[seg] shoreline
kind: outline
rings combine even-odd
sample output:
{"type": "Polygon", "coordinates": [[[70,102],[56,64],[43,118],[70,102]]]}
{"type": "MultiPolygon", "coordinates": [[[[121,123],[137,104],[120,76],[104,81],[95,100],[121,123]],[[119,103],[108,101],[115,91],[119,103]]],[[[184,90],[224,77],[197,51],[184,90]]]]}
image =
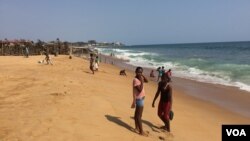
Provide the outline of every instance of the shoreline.
{"type": "MultiPolygon", "coordinates": [[[[177,89],[186,94],[196,98],[210,102],[230,111],[241,115],[249,118],[250,116],[250,92],[243,90],[242,90],[237,87],[218,84],[207,83],[189,79],[177,77],[173,76],[172,78],[174,89],[177,89]]],[[[126,60],[121,59],[101,54],[100,57],[102,60],[106,60],[103,63],[111,64],[116,66],[120,68],[121,69],[125,69],[133,73],[136,67],[130,64],[126,64],[126,60]]],[[[153,79],[149,77],[150,72],[151,68],[144,68],[144,74],[148,74],[146,76],[152,81],[156,83],[157,75],[157,73],[155,70],[155,75],[156,77],[153,79]]]]}

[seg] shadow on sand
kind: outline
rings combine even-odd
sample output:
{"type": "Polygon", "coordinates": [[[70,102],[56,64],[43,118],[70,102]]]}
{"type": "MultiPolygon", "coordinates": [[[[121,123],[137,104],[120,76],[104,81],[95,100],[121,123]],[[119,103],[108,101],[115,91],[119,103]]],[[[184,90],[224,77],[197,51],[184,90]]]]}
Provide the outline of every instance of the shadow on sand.
{"type": "Polygon", "coordinates": [[[84,71],[83,72],[90,74],[94,74],[92,72],[84,71]]]}
{"type": "MultiPolygon", "coordinates": [[[[147,126],[151,128],[152,131],[160,133],[161,132],[156,129],[161,129],[150,122],[142,119],[142,123],[146,124],[147,126]]],[[[134,119],[134,117],[129,117],[132,119],[134,119]]]]}
{"type": "MultiPolygon", "coordinates": [[[[135,132],[136,133],[133,127],[132,127],[126,123],[121,120],[120,117],[110,116],[112,115],[105,115],[105,116],[108,120],[117,124],[131,131],[131,132],[135,132]]],[[[150,122],[145,120],[142,120],[142,124],[143,123],[150,127],[152,131],[160,133],[159,129],[161,129],[150,122]]],[[[135,118],[131,117],[129,118],[133,119],[135,118]]]]}
{"type": "Polygon", "coordinates": [[[120,117],[117,117],[109,115],[105,115],[106,118],[111,122],[113,122],[131,131],[131,132],[135,132],[134,129],[135,128],[133,128],[129,125],[121,120],[120,117]]]}

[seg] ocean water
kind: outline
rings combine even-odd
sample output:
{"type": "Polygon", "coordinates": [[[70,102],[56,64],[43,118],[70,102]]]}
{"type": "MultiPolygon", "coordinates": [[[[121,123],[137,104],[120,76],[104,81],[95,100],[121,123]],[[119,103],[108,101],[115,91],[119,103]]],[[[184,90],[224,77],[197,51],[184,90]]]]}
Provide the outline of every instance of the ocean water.
{"type": "Polygon", "coordinates": [[[117,48],[97,48],[99,52],[103,54],[110,55],[110,53],[114,53],[116,57],[128,60],[130,61],[126,62],[135,66],[139,66],[151,68],[155,69],[160,66],[164,66],[166,70],[171,68],[173,76],[209,83],[220,84],[230,86],[235,86],[240,89],[245,90],[250,92],[250,42],[222,42],[218,43],[200,43],[178,44],[147,45],[126,46],[117,48]]]}

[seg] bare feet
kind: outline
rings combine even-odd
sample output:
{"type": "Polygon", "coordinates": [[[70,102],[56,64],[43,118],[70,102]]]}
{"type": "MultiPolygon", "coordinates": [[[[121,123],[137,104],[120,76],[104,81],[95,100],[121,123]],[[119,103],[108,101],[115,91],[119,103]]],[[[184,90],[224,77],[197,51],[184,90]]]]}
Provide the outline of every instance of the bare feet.
{"type": "Polygon", "coordinates": [[[144,132],[144,131],[140,133],[139,134],[143,136],[148,137],[149,133],[148,131],[144,132]]]}
{"type": "Polygon", "coordinates": [[[159,128],[165,131],[170,132],[170,128],[169,130],[166,126],[163,126],[159,128]]]}
{"type": "Polygon", "coordinates": [[[137,128],[133,129],[133,131],[139,134],[139,130],[140,129],[137,128]]]}

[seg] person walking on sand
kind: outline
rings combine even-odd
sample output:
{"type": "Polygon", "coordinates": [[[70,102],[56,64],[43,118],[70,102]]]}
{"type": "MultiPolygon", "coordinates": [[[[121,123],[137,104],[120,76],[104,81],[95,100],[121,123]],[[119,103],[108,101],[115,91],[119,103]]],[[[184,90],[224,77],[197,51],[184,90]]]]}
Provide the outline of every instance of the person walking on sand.
{"type": "Polygon", "coordinates": [[[46,61],[47,65],[51,64],[52,66],[53,64],[50,57],[49,58],[49,53],[47,52],[45,52],[45,59],[44,60],[46,61]]]}
{"type": "Polygon", "coordinates": [[[172,108],[172,102],[173,104],[172,95],[172,86],[170,84],[170,78],[164,73],[162,76],[161,80],[158,84],[158,88],[152,103],[152,107],[155,107],[155,101],[158,97],[160,93],[161,94],[159,103],[158,108],[158,115],[160,119],[164,122],[165,126],[163,126],[163,129],[169,132],[170,132],[170,119],[169,114],[172,108]]]}
{"type": "Polygon", "coordinates": [[[139,134],[144,136],[148,136],[148,134],[143,131],[142,125],[142,121],[141,119],[143,111],[144,105],[145,93],[144,86],[144,82],[147,83],[148,81],[146,77],[142,74],[143,72],[143,68],[141,67],[137,67],[135,71],[136,75],[134,79],[133,80],[133,101],[131,107],[131,108],[135,108],[134,118],[135,122],[135,130],[140,133],[139,134]]]}
{"type": "Polygon", "coordinates": [[[99,58],[100,57],[96,56],[94,65],[95,71],[98,71],[99,65],[99,58]]]}
{"type": "Polygon", "coordinates": [[[90,69],[94,75],[94,65],[95,61],[93,60],[95,60],[93,54],[90,54],[90,69]]]}

